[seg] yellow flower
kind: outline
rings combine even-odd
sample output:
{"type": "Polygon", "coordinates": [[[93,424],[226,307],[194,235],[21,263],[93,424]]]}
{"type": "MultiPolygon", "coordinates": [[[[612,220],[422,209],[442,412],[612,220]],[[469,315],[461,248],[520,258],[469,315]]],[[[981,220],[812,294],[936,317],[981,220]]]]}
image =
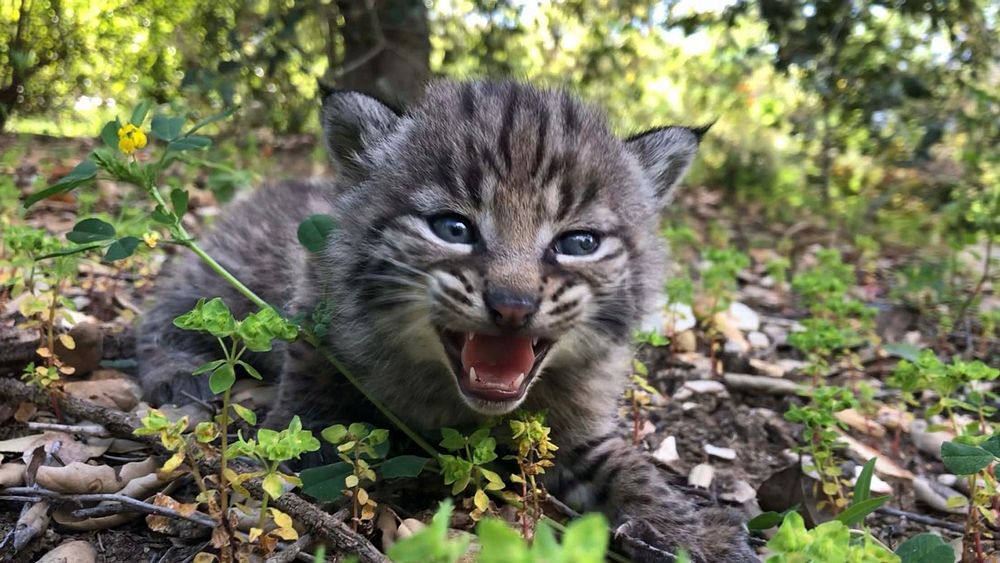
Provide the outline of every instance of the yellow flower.
{"type": "Polygon", "coordinates": [[[146,146],[147,140],[146,136],[141,130],[131,123],[127,123],[118,130],[119,148],[124,154],[128,155],[132,154],[135,150],[140,149],[146,146]]]}
{"type": "Polygon", "coordinates": [[[146,245],[151,249],[156,247],[156,245],[160,238],[159,234],[155,232],[147,232],[141,236],[146,245]]]}

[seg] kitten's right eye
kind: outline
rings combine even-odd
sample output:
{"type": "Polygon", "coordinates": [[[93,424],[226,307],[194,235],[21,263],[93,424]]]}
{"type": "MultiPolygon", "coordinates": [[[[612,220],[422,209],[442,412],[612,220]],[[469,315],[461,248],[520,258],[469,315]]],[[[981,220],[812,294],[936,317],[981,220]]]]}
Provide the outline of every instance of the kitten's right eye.
{"type": "Polygon", "coordinates": [[[445,242],[456,244],[474,244],[478,238],[474,227],[471,221],[457,214],[449,214],[451,213],[429,217],[429,223],[431,228],[435,234],[445,242]]]}

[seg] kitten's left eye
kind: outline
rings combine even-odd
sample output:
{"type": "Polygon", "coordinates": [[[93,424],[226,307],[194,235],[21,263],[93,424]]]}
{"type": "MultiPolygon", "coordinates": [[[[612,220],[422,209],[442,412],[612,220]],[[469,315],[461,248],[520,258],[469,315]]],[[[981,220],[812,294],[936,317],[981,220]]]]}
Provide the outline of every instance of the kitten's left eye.
{"type": "Polygon", "coordinates": [[[475,228],[470,220],[457,214],[448,213],[429,217],[429,223],[432,230],[437,236],[446,242],[457,244],[465,244],[470,245],[475,243],[477,239],[477,234],[475,228]]]}
{"type": "Polygon", "coordinates": [[[580,256],[592,254],[600,247],[600,236],[596,233],[584,231],[573,231],[562,235],[554,242],[554,249],[556,253],[571,256],[580,256]]]}

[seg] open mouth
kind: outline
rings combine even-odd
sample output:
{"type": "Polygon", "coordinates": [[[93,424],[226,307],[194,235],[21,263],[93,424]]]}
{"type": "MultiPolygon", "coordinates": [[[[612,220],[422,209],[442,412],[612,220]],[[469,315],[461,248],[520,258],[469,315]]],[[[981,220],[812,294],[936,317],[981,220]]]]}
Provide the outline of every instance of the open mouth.
{"type": "Polygon", "coordinates": [[[519,401],[524,395],[530,383],[537,374],[539,367],[554,343],[553,340],[528,336],[496,335],[480,333],[470,333],[442,330],[440,335],[462,393],[468,397],[491,402],[505,402],[519,401]]]}

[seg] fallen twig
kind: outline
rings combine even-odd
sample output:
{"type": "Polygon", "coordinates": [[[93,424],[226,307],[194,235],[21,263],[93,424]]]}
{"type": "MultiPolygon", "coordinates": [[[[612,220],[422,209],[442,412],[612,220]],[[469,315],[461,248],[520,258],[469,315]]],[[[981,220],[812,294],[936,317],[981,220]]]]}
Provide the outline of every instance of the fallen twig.
{"type": "Polygon", "coordinates": [[[777,395],[791,395],[798,394],[800,390],[805,389],[803,386],[790,380],[766,376],[732,373],[724,373],[723,379],[726,386],[739,391],[777,395]]]}
{"type": "Polygon", "coordinates": [[[154,505],[138,499],[115,493],[97,493],[67,494],[36,487],[12,487],[3,490],[4,493],[9,493],[16,496],[27,496],[39,499],[46,499],[53,503],[113,502],[119,504],[117,512],[132,511],[184,519],[206,527],[215,527],[218,523],[208,515],[197,511],[189,515],[185,515],[167,507],[154,505]]]}
{"type": "Polygon", "coordinates": [[[964,525],[925,515],[884,506],[878,508],[876,512],[892,516],[908,519],[920,523],[960,533],[964,533],[964,525]]]}
{"type": "Polygon", "coordinates": [[[285,548],[265,560],[265,563],[289,563],[297,558],[301,551],[307,547],[314,541],[310,534],[303,534],[299,539],[285,548]]]}
{"type": "Polygon", "coordinates": [[[53,423],[29,421],[26,426],[32,430],[46,430],[59,431],[67,433],[85,435],[103,438],[110,437],[110,433],[102,426],[94,424],[85,424],[73,425],[53,423]]]}
{"type": "MultiPolygon", "coordinates": [[[[7,402],[15,405],[25,401],[34,403],[41,406],[51,406],[52,396],[65,415],[81,420],[86,420],[100,424],[112,435],[125,437],[134,440],[140,440],[132,435],[133,430],[140,426],[139,419],[133,415],[73,397],[57,391],[50,393],[45,390],[32,387],[14,379],[0,377],[0,402],[7,402]]],[[[151,439],[148,443],[155,443],[151,439]]]]}

